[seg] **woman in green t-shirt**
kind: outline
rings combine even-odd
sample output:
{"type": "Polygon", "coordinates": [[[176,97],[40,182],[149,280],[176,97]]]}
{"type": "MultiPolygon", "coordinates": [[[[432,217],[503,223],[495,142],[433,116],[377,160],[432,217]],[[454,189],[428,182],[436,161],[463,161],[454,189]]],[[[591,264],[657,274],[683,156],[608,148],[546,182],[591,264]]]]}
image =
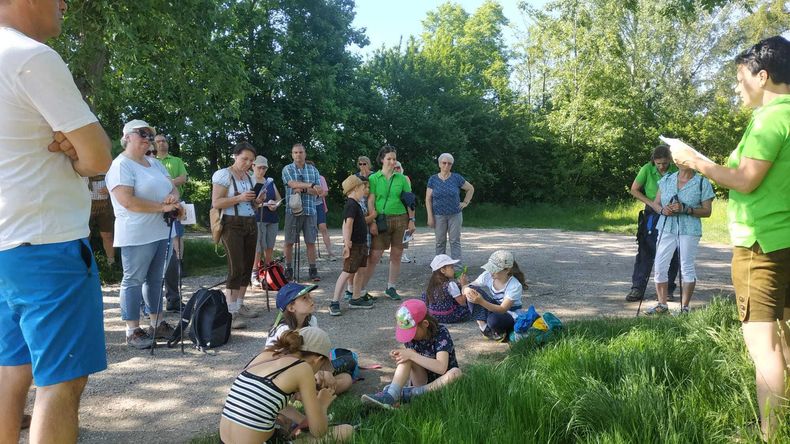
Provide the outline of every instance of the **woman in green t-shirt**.
{"type": "MultiPolygon", "coordinates": [[[[405,206],[401,199],[402,193],[408,193],[412,191],[410,182],[404,175],[395,171],[395,166],[397,162],[397,153],[394,147],[386,145],[379,152],[377,159],[381,165],[381,170],[369,176],[370,192],[368,198],[368,208],[378,216],[370,226],[372,238],[372,245],[365,272],[364,289],[372,276],[384,250],[390,249],[390,259],[388,280],[385,293],[389,297],[394,300],[402,299],[394,287],[400,273],[401,261],[404,248],[403,240],[405,232],[415,233],[415,223],[414,208],[405,206]]],[[[365,293],[364,298],[371,298],[365,293]]]]}
{"type": "Polygon", "coordinates": [[[790,320],[790,82],[790,42],[781,36],[776,36],[761,41],[736,57],[738,83],[736,89],[745,105],[756,108],[740,142],[729,158],[726,166],[719,166],[700,156],[687,145],[680,143],[671,146],[675,162],[697,170],[722,186],[730,189],[728,211],[730,233],[733,244],[732,275],[745,342],[755,366],[757,396],[760,412],[763,438],[768,441],[772,439],[777,428],[776,409],[785,405],[785,365],[790,362],[790,332],[786,323],[777,321],[790,320]]]}

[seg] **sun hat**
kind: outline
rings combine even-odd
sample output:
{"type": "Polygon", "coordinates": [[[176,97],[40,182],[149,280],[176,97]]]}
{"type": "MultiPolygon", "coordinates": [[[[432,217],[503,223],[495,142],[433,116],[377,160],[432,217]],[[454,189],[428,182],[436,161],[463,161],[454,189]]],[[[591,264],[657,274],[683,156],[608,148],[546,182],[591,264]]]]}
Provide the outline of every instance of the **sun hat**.
{"type": "Polygon", "coordinates": [[[264,166],[268,168],[268,162],[267,158],[261,155],[258,155],[253,163],[256,166],[264,166]]]}
{"type": "Polygon", "coordinates": [[[136,119],[130,121],[123,126],[122,136],[124,136],[134,132],[134,130],[142,128],[149,128],[156,136],[156,129],[143,120],[136,119]]]}
{"type": "Polygon", "coordinates": [[[291,282],[285,285],[278,291],[276,299],[276,307],[281,311],[285,311],[285,308],[292,302],[299,297],[304,295],[318,287],[314,284],[307,285],[303,285],[291,282]]]}
{"type": "Polygon", "coordinates": [[[330,357],[331,345],[328,335],[325,331],[317,327],[307,326],[298,330],[300,336],[302,337],[303,343],[300,349],[302,351],[316,353],[331,359],[330,357]]]}
{"type": "Polygon", "coordinates": [[[454,260],[449,256],[445,254],[439,254],[434,257],[430,264],[432,271],[436,271],[447,265],[452,265],[461,261],[459,260],[454,260]]]}
{"type": "Polygon", "coordinates": [[[350,194],[355,188],[359,186],[364,184],[367,180],[355,175],[351,175],[345,179],[342,183],[343,194],[346,195],[350,194]]]}
{"type": "Polygon", "coordinates": [[[514,257],[511,252],[504,250],[498,250],[493,253],[488,260],[489,261],[480,268],[482,268],[492,274],[512,267],[514,263],[514,257]]]}
{"type": "Polygon", "coordinates": [[[396,314],[396,339],[398,342],[405,343],[413,340],[416,334],[416,328],[419,323],[425,319],[427,312],[427,308],[424,302],[419,299],[408,299],[402,303],[396,314]]]}

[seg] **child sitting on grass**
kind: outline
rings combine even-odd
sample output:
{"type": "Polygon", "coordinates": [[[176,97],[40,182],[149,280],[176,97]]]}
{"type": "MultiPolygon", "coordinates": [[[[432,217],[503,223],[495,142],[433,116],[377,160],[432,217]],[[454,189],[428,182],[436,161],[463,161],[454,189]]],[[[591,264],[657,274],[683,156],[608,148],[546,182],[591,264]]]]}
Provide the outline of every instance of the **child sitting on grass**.
{"type": "Polygon", "coordinates": [[[499,341],[507,341],[508,333],[513,330],[517,311],[523,306],[521,301],[523,289],[526,285],[524,276],[517,264],[512,253],[504,250],[498,250],[491,255],[487,263],[482,266],[485,271],[470,285],[466,285],[466,277],[462,276],[463,293],[470,304],[472,316],[477,322],[483,336],[489,339],[499,341]]]}
{"type": "MultiPolygon", "coordinates": [[[[304,285],[291,282],[282,287],[277,293],[276,304],[281,313],[276,318],[273,326],[269,331],[265,346],[267,349],[273,346],[284,333],[307,327],[318,327],[318,321],[314,315],[315,305],[311,292],[318,287],[314,284],[304,285]]],[[[332,374],[332,368],[329,364],[326,369],[316,373],[316,380],[322,387],[331,387],[338,395],[348,390],[353,382],[351,376],[347,373],[332,374]]]]}
{"type": "Polygon", "coordinates": [[[458,284],[455,280],[455,274],[454,265],[460,260],[454,260],[446,254],[439,254],[433,259],[430,265],[433,271],[428,284],[427,289],[423,296],[428,308],[428,313],[442,323],[456,323],[469,320],[471,314],[467,306],[467,299],[462,295],[458,284]]]}
{"type": "Polygon", "coordinates": [[[427,312],[427,307],[424,302],[418,299],[409,299],[402,303],[396,314],[396,340],[405,344],[405,349],[391,351],[390,356],[397,365],[392,382],[381,391],[375,394],[362,396],[363,403],[389,409],[393,408],[400,402],[408,402],[413,398],[429,391],[436,390],[461,376],[461,371],[458,366],[453,343],[448,330],[427,312]]]}
{"type": "MultiPolygon", "coordinates": [[[[359,201],[368,195],[368,184],[366,178],[361,178],[355,175],[351,175],[342,182],[343,191],[348,197],[344,210],[342,232],[344,241],[343,256],[343,266],[342,271],[337,280],[334,291],[333,298],[329,308],[330,316],[341,316],[340,298],[347,283],[356,273],[361,268],[366,267],[368,254],[367,239],[368,230],[364,213],[359,201]]],[[[373,307],[373,301],[361,295],[362,278],[355,281],[355,285],[349,304],[350,309],[356,308],[369,309],[373,307]]]]}
{"type": "Polygon", "coordinates": [[[334,443],[350,440],[353,430],[350,425],[328,426],[327,409],[336,396],[331,388],[315,389],[314,374],[329,362],[330,342],[327,334],[318,328],[307,327],[298,331],[285,332],[273,345],[251,360],[245,368],[234,380],[224,406],[220,423],[220,436],[223,443],[264,443],[274,435],[278,416],[285,410],[289,394],[300,393],[311,438],[318,439],[328,435],[334,443]]]}

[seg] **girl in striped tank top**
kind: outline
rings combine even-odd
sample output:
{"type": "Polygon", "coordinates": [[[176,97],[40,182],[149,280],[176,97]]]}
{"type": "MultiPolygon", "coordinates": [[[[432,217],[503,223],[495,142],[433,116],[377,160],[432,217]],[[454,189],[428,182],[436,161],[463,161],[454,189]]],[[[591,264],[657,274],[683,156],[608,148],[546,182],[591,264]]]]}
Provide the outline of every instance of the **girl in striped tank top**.
{"type": "Polygon", "coordinates": [[[286,332],[274,344],[252,360],[234,380],[224,406],[220,423],[220,436],[223,443],[230,444],[264,443],[274,435],[277,416],[287,403],[287,399],[292,393],[300,392],[311,436],[318,439],[330,432],[334,440],[341,442],[350,439],[353,429],[350,425],[328,426],[327,409],[335,398],[334,390],[328,387],[316,392],[315,373],[329,362],[330,344],[327,334],[316,327],[306,327],[299,330],[286,332]]]}

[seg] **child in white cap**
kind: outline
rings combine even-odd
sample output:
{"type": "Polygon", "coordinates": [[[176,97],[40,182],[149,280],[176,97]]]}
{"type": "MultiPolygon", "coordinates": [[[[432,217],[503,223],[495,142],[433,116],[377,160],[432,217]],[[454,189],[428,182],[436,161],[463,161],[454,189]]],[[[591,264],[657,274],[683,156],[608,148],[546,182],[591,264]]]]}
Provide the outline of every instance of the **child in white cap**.
{"type": "Polygon", "coordinates": [[[441,254],[434,257],[430,265],[433,272],[428,283],[426,291],[422,296],[428,308],[428,312],[442,324],[456,323],[469,320],[471,315],[465,296],[461,292],[459,286],[455,279],[455,272],[454,265],[460,261],[456,260],[445,254],[441,254]]]}

